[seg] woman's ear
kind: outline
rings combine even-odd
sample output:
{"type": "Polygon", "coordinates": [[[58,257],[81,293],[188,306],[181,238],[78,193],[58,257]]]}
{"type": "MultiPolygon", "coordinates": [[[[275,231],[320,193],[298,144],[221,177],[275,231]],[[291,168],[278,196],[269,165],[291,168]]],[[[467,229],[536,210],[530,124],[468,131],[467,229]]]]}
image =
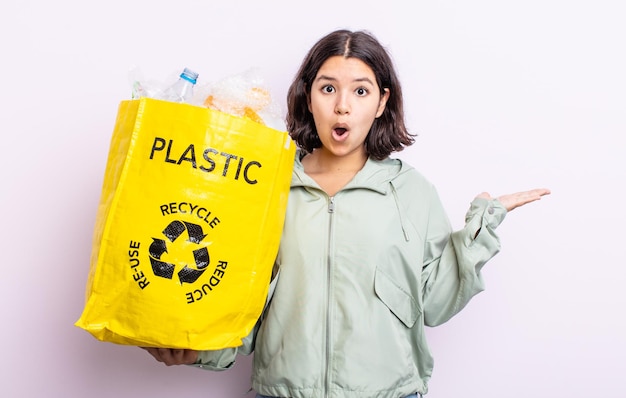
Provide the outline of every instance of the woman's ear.
{"type": "Polygon", "coordinates": [[[376,118],[380,117],[384,111],[385,110],[387,101],[390,95],[390,91],[389,88],[385,88],[383,93],[380,98],[379,103],[378,109],[376,114],[376,118]]]}

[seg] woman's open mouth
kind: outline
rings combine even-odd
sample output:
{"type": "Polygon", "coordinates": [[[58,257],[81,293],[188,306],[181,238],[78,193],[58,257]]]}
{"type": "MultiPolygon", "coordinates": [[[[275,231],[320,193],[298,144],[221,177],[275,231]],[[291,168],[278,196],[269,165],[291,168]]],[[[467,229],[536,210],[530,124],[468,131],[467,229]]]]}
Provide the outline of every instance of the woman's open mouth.
{"type": "Polygon", "coordinates": [[[348,134],[347,134],[349,130],[348,130],[347,126],[334,126],[332,130],[332,134],[334,139],[340,141],[341,141],[347,138],[348,134]]]}

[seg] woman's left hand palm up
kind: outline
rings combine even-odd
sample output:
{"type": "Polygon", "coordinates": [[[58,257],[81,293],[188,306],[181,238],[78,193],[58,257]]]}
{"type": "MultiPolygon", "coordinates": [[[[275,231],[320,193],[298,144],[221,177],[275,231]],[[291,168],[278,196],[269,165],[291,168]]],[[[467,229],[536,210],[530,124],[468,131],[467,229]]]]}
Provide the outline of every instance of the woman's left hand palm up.
{"type": "MultiPolygon", "coordinates": [[[[516,208],[524,205],[531,202],[541,199],[542,196],[550,194],[550,190],[543,188],[536,189],[503,195],[496,198],[500,201],[500,202],[509,212],[516,208]]],[[[487,200],[493,199],[489,193],[484,192],[476,196],[482,198],[489,199],[487,200]]]]}

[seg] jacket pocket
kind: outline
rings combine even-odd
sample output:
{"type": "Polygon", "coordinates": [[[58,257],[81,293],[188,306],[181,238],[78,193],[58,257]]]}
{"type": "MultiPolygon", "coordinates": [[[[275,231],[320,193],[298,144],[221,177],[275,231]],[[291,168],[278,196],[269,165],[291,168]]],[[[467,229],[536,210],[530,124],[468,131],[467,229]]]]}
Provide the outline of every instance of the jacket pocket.
{"type": "Polygon", "coordinates": [[[406,327],[411,328],[415,323],[421,312],[417,302],[410,293],[396,282],[393,279],[378,268],[375,275],[374,287],[377,296],[389,309],[406,327]]]}

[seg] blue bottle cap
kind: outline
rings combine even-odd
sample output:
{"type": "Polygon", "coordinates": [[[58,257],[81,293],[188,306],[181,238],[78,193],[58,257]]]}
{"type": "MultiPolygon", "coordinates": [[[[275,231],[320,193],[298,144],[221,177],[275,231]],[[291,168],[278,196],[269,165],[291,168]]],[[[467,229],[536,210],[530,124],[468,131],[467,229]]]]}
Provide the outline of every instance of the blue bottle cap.
{"type": "Polygon", "coordinates": [[[182,73],[181,72],[180,78],[184,79],[192,83],[193,84],[195,84],[199,75],[199,74],[187,68],[185,68],[182,73]]]}

